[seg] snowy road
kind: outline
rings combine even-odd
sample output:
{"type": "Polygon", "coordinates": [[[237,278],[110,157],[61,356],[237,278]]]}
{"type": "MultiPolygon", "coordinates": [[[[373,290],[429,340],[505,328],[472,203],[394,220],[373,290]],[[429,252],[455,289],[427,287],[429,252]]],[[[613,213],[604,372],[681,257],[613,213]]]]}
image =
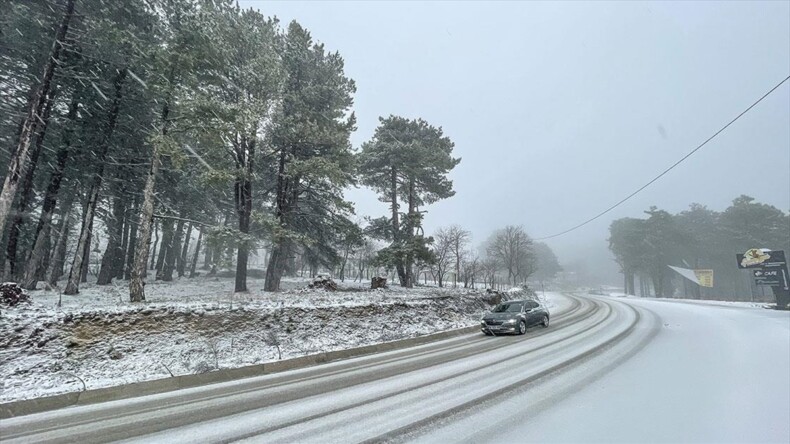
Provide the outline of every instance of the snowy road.
{"type": "Polygon", "coordinates": [[[534,328],[522,337],[489,337],[473,334],[417,347],[338,362],[290,372],[152,396],[32,415],[2,421],[0,432],[3,442],[101,442],[123,440],[130,442],[342,442],[381,441],[456,442],[529,441],[585,442],[596,441],[658,442],[675,441],[763,441],[790,442],[790,316],[780,312],[629,299],[555,296],[551,328],[534,328]]]}

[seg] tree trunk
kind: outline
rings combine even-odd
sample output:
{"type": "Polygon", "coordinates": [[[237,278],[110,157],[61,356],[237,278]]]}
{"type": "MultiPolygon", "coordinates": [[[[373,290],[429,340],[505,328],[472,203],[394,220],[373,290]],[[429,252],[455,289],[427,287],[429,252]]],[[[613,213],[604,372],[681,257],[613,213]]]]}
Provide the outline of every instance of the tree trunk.
{"type": "Polygon", "coordinates": [[[664,297],[661,279],[659,272],[654,270],[651,274],[651,278],[655,292],[655,296],[658,298],[664,297]]]}
{"type": "Polygon", "coordinates": [[[78,250],[73,262],[68,283],[63,294],[72,295],[79,293],[79,272],[82,268],[85,257],[81,249],[90,239],[92,226],[103,178],[106,157],[108,152],[112,135],[114,131],[119,113],[122,94],[123,83],[127,73],[127,69],[119,69],[114,80],[115,96],[109,114],[107,129],[104,133],[97,160],[98,164],[97,171],[93,178],[91,189],[89,193],[87,208],[84,215],[78,250]]]}
{"type": "MultiPolygon", "coordinates": [[[[138,226],[139,238],[137,241],[134,256],[134,262],[131,268],[130,291],[130,302],[140,302],[145,301],[144,282],[145,271],[148,257],[148,250],[151,238],[151,229],[153,213],[154,190],[156,178],[161,164],[161,157],[159,144],[154,143],[151,164],[145,184],[143,202],[138,226]]],[[[163,133],[166,133],[167,105],[165,105],[163,111],[163,133]]]]}
{"type": "MultiPolygon", "coordinates": [[[[301,177],[297,176],[288,181],[290,199],[286,198],[287,206],[286,204],[287,212],[284,219],[285,227],[291,229],[293,222],[293,215],[298,214],[301,177]]],[[[297,275],[296,256],[296,252],[298,245],[293,240],[289,239],[286,243],[284,266],[282,272],[283,275],[294,277],[297,275]]],[[[303,254],[310,260],[309,256],[305,251],[303,254]]]]}
{"type": "Polygon", "coordinates": [[[273,246],[271,257],[267,268],[266,279],[264,285],[264,291],[278,291],[279,289],[281,278],[285,270],[287,257],[291,254],[290,243],[289,239],[284,239],[278,244],[273,246]]]}
{"type": "Polygon", "coordinates": [[[281,276],[283,265],[280,263],[284,262],[281,258],[283,255],[281,251],[283,246],[278,242],[272,245],[272,249],[270,259],[267,265],[266,275],[264,285],[264,291],[277,291],[279,288],[279,283],[278,276],[281,276]],[[277,270],[279,267],[280,271],[277,270]]]}
{"type": "Polygon", "coordinates": [[[161,241],[155,267],[157,280],[162,279],[162,275],[164,268],[166,259],[168,252],[172,247],[173,237],[173,226],[174,222],[173,219],[166,218],[161,221],[162,232],[161,241]]]}
{"type": "Polygon", "coordinates": [[[36,126],[37,134],[34,147],[30,153],[30,157],[29,164],[25,172],[22,184],[22,193],[18,203],[18,210],[14,216],[10,225],[6,253],[9,266],[9,276],[16,281],[22,271],[22,264],[17,256],[19,238],[28,213],[29,207],[34,195],[34,179],[43,145],[56,92],[54,88],[48,96],[44,106],[41,121],[36,126]]]}
{"type": "MultiPolygon", "coordinates": [[[[457,283],[460,276],[460,250],[461,246],[459,244],[458,239],[456,239],[455,249],[456,251],[456,261],[454,281],[454,288],[457,287],[457,283]]],[[[464,280],[464,288],[466,288],[467,282],[465,277],[464,280]]]]}
{"type": "Polygon", "coordinates": [[[84,259],[82,265],[80,269],[79,282],[82,283],[86,283],[89,271],[90,259],[91,248],[93,237],[93,222],[92,220],[88,230],[88,234],[87,241],[84,247],[84,259]]]}
{"type": "MultiPolygon", "coordinates": [[[[245,235],[249,233],[252,201],[251,184],[249,178],[237,184],[239,196],[238,210],[239,220],[239,231],[245,235]]],[[[247,239],[242,239],[239,245],[237,253],[235,285],[234,292],[247,292],[246,280],[249,252],[249,243],[247,239]]]]}
{"type": "Polygon", "coordinates": [[[623,270],[624,282],[624,293],[629,295],[628,290],[629,292],[628,274],[626,270],[623,270]]]}
{"type": "Polygon", "coordinates": [[[67,194],[67,198],[62,207],[62,214],[58,229],[56,231],[58,238],[54,251],[53,257],[51,261],[51,271],[49,281],[50,286],[56,286],[58,281],[64,272],[67,246],[67,242],[72,223],[71,208],[73,204],[75,192],[67,194]]]}
{"type": "Polygon", "coordinates": [[[239,230],[245,238],[241,240],[237,252],[235,284],[235,292],[247,292],[246,280],[250,246],[247,237],[249,233],[252,207],[252,186],[251,182],[254,162],[256,129],[250,137],[242,136],[240,141],[235,146],[236,166],[243,173],[236,179],[234,191],[239,230]]]}
{"type": "MultiPolygon", "coordinates": [[[[415,211],[416,213],[414,186],[414,180],[412,177],[409,182],[408,203],[408,208],[406,230],[401,230],[401,234],[406,236],[405,237],[406,242],[411,245],[415,235],[415,218],[416,220],[415,211]]],[[[411,288],[414,282],[413,271],[414,256],[411,252],[411,247],[409,247],[409,253],[407,253],[404,265],[406,273],[406,287],[411,288]]]]}
{"type": "Polygon", "coordinates": [[[634,272],[629,270],[626,274],[626,281],[627,283],[626,294],[630,295],[634,295],[636,294],[635,289],[635,276],[634,272]]]}
{"type": "Polygon", "coordinates": [[[122,220],[123,225],[122,240],[118,259],[114,265],[114,277],[117,279],[123,279],[124,277],[125,265],[130,238],[129,240],[131,225],[129,222],[129,217],[131,208],[126,205],[124,201],[124,207],[125,207],[122,220]]]}
{"type": "MultiPolygon", "coordinates": [[[[392,166],[390,174],[390,193],[392,220],[393,238],[393,245],[400,246],[402,242],[400,228],[397,197],[397,170],[392,166]]],[[[402,259],[401,259],[399,253],[396,258],[396,269],[400,284],[403,287],[408,286],[408,280],[402,259]]]]}
{"type": "Polygon", "coordinates": [[[116,274],[118,266],[117,263],[123,260],[123,250],[121,245],[123,234],[123,218],[125,211],[121,197],[115,197],[113,201],[112,213],[112,217],[107,224],[107,229],[109,237],[105,252],[102,258],[100,269],[97,279],[97,285],[107,285],[111,283],[116,274]]]}
{"type": "Polygon", "coordinates": [[[182,277],[185,275],[188,252],[188,249],[190,244],[192,232],[192,223],[190,222],[187,227],[186,233],[184,237],[182,244],[181,253],[178,262],[177,269],[178,277],[182,277]]]}
{"type": "Polygon", "coordinates": [[[65,289],[64,294],[75,294],[77,293],[82,273],[83,263],[86,251],[86,243],[89,247],[90,238],[89,237],[89,229],[92,224],[87,221],[87,214],[90,210],[91,190],[87,195],[87,199],[83,205],[81,219],[81,225],[80,234],[74,252],[75,257],[70,268],[65,289]],[[68,292],[73,291],[77,290],[73,293],[68,292]],[[79,261],[77,266],[77,259],[79,261]]]}
{"type": "MultiPolygon", "coordinates": [[[[279,290],[280,283],[289,251],[286,245],[289,239],[283,234],[276,234],[272,241],[272,250],[271,257],[267,266],[265,283],[264,284],[264,291],[275,291],[279,290]]],[[[287,153],[284,148],[280,153],[278,166],[278,170],[276,190],[276,217],[279,223],[281,229],[287,229],[288,205],[288,188],[287,179],[285,173],[285,166],[287,153]]]]}
{"type": "Polygon", "coordinates": [[[44,252],[41,265],[38,267],[38,271],[35,274],[35,279],[38,281],[46,281],[46,273],[49,266],[50,258],[50,253],[52,250],[52,229],[51,225],[47,225],[43,231],[43,241],[44,245],[43,248],[43,252],[44,252]]]}
{"type": "Polygon", "coordinates": [[[339,275],[341,282],[344,282],[345,276],[345,270],[347,262],[348,262],[349,248],[347,247],[344,252],[344,256],[341,265],[339,275]]]}
{"type": "MultiPolygon", "coordinates": [[[[134,260],[134,253],[138,240],[137,238],[138,226],[130,217],[127,221],[127,223],[130,227],[129,239],[126,252],[126,257],[123,277],[126,281],[131,279],[131,272],[134,260]]],[[[138,207],[138,203],[136,200],[132,208],[131,214],[135,214],[138,207]]]]}
{"type": "Polygon", "coordinates": [[[207,243],[206,248],[205,246],[204,262],[201,268],[201,269],[206,270],[210,269],[212,261],[213,248],[207,243]]]}
{"type": "Polygon", "coordinates": [[[193,279],[196,275],[196,268],[200,250],[201,246],[202,237],[203,229],[199,229],[199,235],[197,240],[196,245],[191,264],[189,277],[193,279]]]}
{"type": "MultiPolygon", "coordinates": [[[[154,143],[151,164],[146,180],[138,227],[138,236],[134,253],[134,261],[130,265],[130,302],[145,302],[144,279],[148,262],[148,254],[151,241],[151,231],[153,223],[154,199],[154,193],[156,177],[161,166],[161,149],[159,143],[154,143]]],[[[166,136],[167,130],[168,103],[164,104],[162,114],[162,133],[166,136]]],[[[153,255],[155,247],[151,254],[152,271],[156,268],[153,264],[153,255]]],[[[158,230],[157,232],[157,241],[159,241],[158,230]]],[[[164,238],[161,242],[164,246],[164,238]]]]}
{"type": "Polygon", "coordinates": [[[74,10],[75,0],[67,0],[66,9],[60,24],[41,78],[41,82],[30,97],[27,112],[22,125],[17,146],[11,156],[0,195],[0,232],[4,228],[22,175],[29,157],[30,146],[43,103],[49,93],[52,80],[57,66],[58,66],[63,42],[67,33],[74,10]]]}
{"type": "Polygon", "coordinates": [[[159,232],[157,223],[153,221],[152,227],[153,225],[153,230],[155,238],[152,246],[150,251],[150,255],[151,259],[149,269],[154,270],[156,269],[156,265],[155,261],[157,248],[159,241],[159,232]]]}
{"type": "Polygon", "coordinates": [[[177,222],[175,230],[172,234],[165,257],[165,262],[162,270],[161,279],[164,281],[168,282],[173,280],[173,272],[175,268],[177,258],[180,254],[181,250],[181,236],[183,231],[184,221],[181,217],[177,222]]]}
{"type": "Polygon", "coordinates": [[[47,240],[49,236],[51,220],[55,209],[71,144],[71,139],[73,135],[73,124],[76,119],[79,104],[76,98],[72,98],[67,116],[66,127],[63,133],[62,142],[56,157],[56,161],[46,192],[34,239],[33,248],[26,262],[23,280],[23,287],[30,290],[35,289],[40,276],[45,273],[48,254],[46,248],[47,240]]]}

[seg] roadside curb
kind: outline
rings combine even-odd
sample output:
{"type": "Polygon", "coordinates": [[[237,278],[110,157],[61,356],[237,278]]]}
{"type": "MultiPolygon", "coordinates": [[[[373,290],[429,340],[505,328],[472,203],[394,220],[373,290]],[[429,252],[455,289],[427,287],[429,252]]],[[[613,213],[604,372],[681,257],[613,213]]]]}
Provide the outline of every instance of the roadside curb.
{"type": "Polygon", "coordinates": [[[0,420],[79,405],[86,405],[168,392],[183,389],[259,376],[308,367],[329,362],[383,352],[406,348],[479,331],[476,325],[417,337],[335,351],[325,352],[261,364],[197,374],[184,375],[77,392],[71,392],[49,396],[0,404],[0,420]]]}

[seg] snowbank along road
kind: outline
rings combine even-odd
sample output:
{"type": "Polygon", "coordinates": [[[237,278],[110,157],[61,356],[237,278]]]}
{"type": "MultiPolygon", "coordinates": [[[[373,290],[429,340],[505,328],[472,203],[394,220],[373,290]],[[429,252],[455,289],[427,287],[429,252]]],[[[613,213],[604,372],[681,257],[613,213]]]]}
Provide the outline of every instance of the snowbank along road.
{"type": "Polygon", "coordinates": [[[473,334],[412,348],[357,358],[278,374],[114,402],[72,408],[4,420],[0,426],[3,442],[250,442],[417,442],[562,441],[768,441],[789,442],[790,389],[785,372],[790,368],[790,320],[787,314],[755,309],[740,309],[618,299],[555,295],[550,328],[532,327],[525,336],[495,337],[473,334]]]}

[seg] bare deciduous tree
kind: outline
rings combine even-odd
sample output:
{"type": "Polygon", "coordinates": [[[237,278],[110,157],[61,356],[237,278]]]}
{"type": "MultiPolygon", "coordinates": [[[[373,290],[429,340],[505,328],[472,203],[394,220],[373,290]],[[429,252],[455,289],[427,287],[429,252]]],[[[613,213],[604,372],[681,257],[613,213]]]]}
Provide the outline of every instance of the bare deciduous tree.
{"type": "Polygon", "coordinates": [[[470,251],[467,251],[461,264],[461,278],[463,282],[464,288],[470,287],[474,288],[476,283],[476,279],[481,268],[481,261],[478,255],[470,251]]]}
{"type": "Polygon", "coordinates": [[[508,273],[508,283],[515,285],[526,280],[532,274],[536,271],[535,258],[532,248],[532,241],[521,226],[508,225],[502,229],[496,231],[492,236],[488,244],[486,252],[489,257],[496,260],[508,273]]]}
{"type": "Polygon", "coordinates": [[[453,263],[453,252],[452,247],[453,241],[451,228],[440,228],[436,233],[433,251],[437,261],[431,266],[431,271],[440,288],[444,283],[444,278],[453,263]]]}
{"type": "Polygon", "coordinates": [[[461,263],[465,254],[465,249],[471,238],[471,233],[468,231],[457,225],[452,225],[446,230],[449,238],[450,249],[455,261],[455,266],[454,287],[456,287],[461,274],[461,263]]]}

